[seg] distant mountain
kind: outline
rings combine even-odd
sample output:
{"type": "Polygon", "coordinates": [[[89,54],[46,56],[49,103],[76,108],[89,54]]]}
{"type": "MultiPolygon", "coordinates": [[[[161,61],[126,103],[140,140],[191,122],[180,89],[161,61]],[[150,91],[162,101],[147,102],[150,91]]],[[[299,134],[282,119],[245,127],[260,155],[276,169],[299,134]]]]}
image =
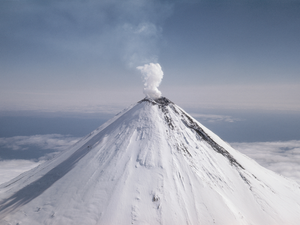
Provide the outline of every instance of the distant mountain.
{"type": "Polygon", "coordinates": [[[300,188],[298,184],[262,167],[246,156],[237,151],[190,116],[182,109],[165,97],[154,100],[146,98],[118,114],[112,119],[85,137],[69,149],[54,158],[2,185],[0,189],[0,224],[33,225],[37,224],[74,225],[96,225],[147,224],[181,225],[185,224],[202,225],[297,225],[300,220],[300,188]]]}

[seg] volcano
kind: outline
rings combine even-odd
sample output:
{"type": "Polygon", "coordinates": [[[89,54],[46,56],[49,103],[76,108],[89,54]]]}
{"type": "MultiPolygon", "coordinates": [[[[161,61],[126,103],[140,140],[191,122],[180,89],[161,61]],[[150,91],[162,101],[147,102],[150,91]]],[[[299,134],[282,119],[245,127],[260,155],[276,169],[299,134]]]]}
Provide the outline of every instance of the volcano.
{"type": "Polygon", "coordinates": [[[300,220],[300,188],[297,183],[262,167],[254,161],[236,150],[194,119],[178,106],[166,98],[162,97],[155,100],[146,98],[126,109],[82,139],[69,149],[61,153],[56,157],[2,185],[0,191],[0,224],[33,225],[37,224],[74,225],[88,224],[99,225],[145,224],[152,225],[160,224],[169,225],[210,225],[214,224],[225,225],[297,225],[300,220]]]}

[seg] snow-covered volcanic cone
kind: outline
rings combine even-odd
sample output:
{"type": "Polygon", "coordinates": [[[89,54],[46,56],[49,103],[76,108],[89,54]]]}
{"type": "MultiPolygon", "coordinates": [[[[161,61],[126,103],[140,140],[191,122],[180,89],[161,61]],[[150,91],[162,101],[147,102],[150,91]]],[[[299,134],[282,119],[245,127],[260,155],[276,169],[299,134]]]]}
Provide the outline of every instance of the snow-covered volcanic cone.
{"type": "Polygon", "coordinates": [[[120,113],[53,160],[49,161],[1,186],[0,212],[1,224],[13,224],[28,225],[43,224],[66,225],[73,224],[80,225],[99,224],[104,225],[147,224],[151,225],[162,224],[168,225],[199,224],[239,225],[243,224],[262,225],[297,225],[300,220],[300,192],[299,185],[262,167],[249,158],[235,150],[169,100],[163,97],[155,100],[147,98],[120,113]]]}

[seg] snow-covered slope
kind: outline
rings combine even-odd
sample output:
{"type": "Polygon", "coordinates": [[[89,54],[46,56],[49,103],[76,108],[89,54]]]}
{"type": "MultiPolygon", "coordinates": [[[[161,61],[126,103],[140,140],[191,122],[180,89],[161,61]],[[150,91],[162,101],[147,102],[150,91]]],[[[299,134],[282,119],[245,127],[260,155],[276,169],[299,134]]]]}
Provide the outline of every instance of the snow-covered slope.
{"type": "Polygon", "coordinates": [[[154,100],[147,98],[125,110],[54,159],[49,161],[1,186],[0,193],[0,224],[18,224],[22,225],[47,224],[86,224],[116,225],[123,224],[147,224],[151,225],[162,224],[168,225],[199,224],[239,225],[243,224],[262,225],[297,225],[300,220],[300,189],[297,183],[280,176],[262,167],[249,158],[235,150],[173,103],[165,98],[154,100]]]}

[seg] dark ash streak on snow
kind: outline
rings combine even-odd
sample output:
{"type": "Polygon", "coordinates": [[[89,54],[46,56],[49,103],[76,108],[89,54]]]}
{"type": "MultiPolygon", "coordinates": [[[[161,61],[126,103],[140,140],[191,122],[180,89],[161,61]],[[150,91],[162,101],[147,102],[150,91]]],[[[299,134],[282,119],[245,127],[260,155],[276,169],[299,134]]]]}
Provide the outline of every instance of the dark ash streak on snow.
{"type": "Polygon", "coordinates": [[[238,163],[232,155],[222,147],[215,142],[209,135],[205,133],[203,129],[189,116],[184,112],[180,110],[180,112],[177,111],[175,107],[173,102],[168,99],[164,97],[160,97],[162,98],[155,99],[145,98],[138,103],[144,102],[148,102],[152,104],[153,105],[157,105],[161,109],[165,116],[165,120],[171,129],[175,129],[171,118],[168,114],[169,114],[167,107],[168,106],[177,114],[181,114],[182,120],[182,121],[188,128],[192,129],[205,141],[213,148],[216,152],[221,154],[227,158],[231,164],[235,166],[244,170],[244,167],[239,163],[238,163]]]}
{"type": "MultiPolygon", "coordinates": [[[[0,202],[0,211],[1,213],[0,218],[26,204],[30,202],[44,192],[49,188],[57,181],[67,174],[74,167],[78,161],[91,151],[92,148],[89,148],[88,145],[92,146],[102,138],[104,132],[101,132],[95,136],[84,145],[72,154],[72,155],[38,179],[29,184],[10,196],[9,198],[5,199],[0,202]]],[[[218,153],[222,154],[224,156],[228,159],[230,163],[239,169],[244,169],[233,157],[233,156],[222,147],[212,140],[212,138],[203,131],[203,130],[194,120],[181,110],[176,108],[174,103],[162,96],[161,98],[153,100],[154,99],[145,98],[138,103],[147,102],[153,105],[157,105],[161,109],[165,116],[164,118],[170,129],[174,129],[175,126],[169,112],[169,108],[177,114],[181,115],[182,121],[188,128],[192,129],[218,153]]],[[[187,150],[184,146],[180,146],[187,153],[191,156],[187,150]]],[[[12,183],[8,184],[12,186],[12,183]]]]}

